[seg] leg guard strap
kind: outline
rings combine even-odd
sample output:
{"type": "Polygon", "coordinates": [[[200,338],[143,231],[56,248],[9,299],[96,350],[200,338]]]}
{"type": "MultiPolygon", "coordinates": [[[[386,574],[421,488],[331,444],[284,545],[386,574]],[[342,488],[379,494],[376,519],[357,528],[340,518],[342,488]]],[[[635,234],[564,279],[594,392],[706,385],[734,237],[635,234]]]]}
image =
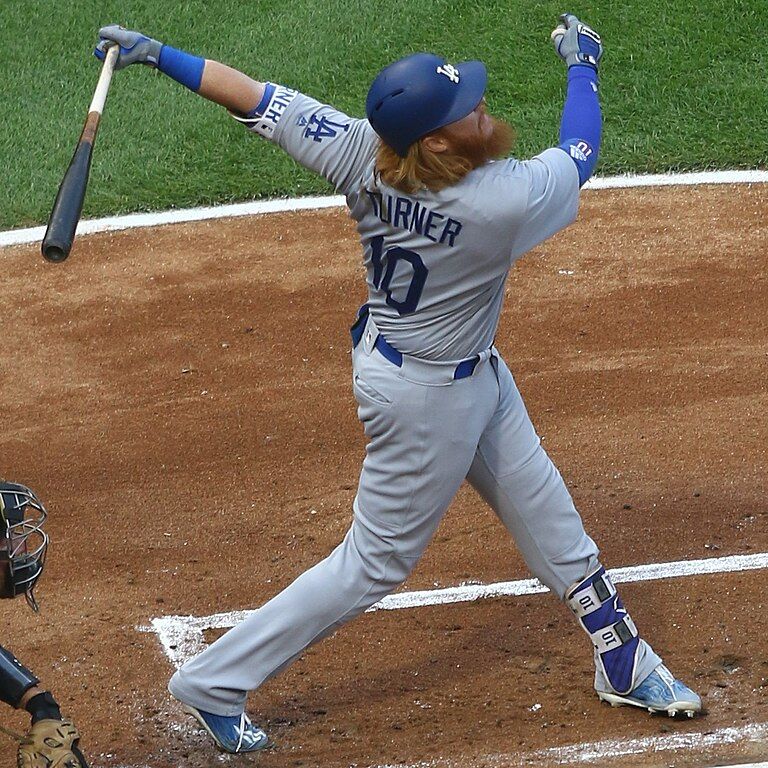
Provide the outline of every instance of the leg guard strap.
{"type": "Polygon", "coordinates": [[[597,659],[607,680],[616,693],[625,694],[633,689],[639,644],[638,630],[624,607],[615,587],[602,565],[583,580],[572,586],[566,593],[565,600],[592,641],[597,659]]]}
{"type": "Polygon", "coordinates": [[[17,709],[24,694],[28,690],[39,683],[39,679],[34,676],[31,671],[25,668],[21,663],[11,652],[0,646],[0,700],[17,709]]]}

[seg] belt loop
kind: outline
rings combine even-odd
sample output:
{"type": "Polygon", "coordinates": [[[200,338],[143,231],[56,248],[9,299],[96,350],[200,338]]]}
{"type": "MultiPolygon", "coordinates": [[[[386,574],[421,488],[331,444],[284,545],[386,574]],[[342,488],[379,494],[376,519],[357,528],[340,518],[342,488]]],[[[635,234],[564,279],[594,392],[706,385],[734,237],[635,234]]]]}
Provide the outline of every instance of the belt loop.
{"type": "Polygon", "coordinates": [[[492,345],[490,349],[490,363],[494,371],[496,377],[498,382],[499,376],[499,353],[495,345],[492,345]]]}
{"type": "Polygon", "coordinates": [[[370,355],[376,344],[379,334],[377,327],[370,316],[369,317],[363,331],[363,335],[362,339],[363,349],[367,355],[370,355]]]}

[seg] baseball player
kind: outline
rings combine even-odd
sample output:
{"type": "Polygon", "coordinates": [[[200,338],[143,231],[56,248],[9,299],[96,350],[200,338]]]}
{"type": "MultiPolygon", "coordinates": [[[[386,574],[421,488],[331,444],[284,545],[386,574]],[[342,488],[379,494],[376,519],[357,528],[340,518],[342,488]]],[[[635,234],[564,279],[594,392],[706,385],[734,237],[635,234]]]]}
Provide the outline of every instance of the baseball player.
{"type": "MultiPolygon", "coordinates": [[[[17,755],[19,768],[88,768],[86,761],[78,746],[80,734],[72,722],[63,718],[58,704],[51,693],[40,687],[38,678],[29,670],[8,650],[0,646],[0,700],[15,708],[28,710],[31,716],[31,726],[26,736],[21,738],[17,755]]],[[[0,598],[13,598],[23,593],[33,610],[38,610],[33,590],[44,568],[48,539],[43,527],[48,512],[34,493],[24,485],[0,481],[0,598]]]]}
{"type": "Polygon", "coordinates": [[[485,101],[487,72],[479,60],[453,64],[434,54],[414,53],[384,68],[373,81],[366,102],[367,119],[356,119],[285,86],[256,80],[216,61],[206,60],[115,25],[100,29],[99,58],[112,43],[121,45],[117,68],[140,62],[153,66],[198,94],[221,105],[251,131],[274,142],[304,166],[322,175],[343,193],[359,233],[367,275],[368,298],[352,328],[353,389],[368,443],[354,505],[353,522],[342,543],[325,559],[175,673],[168,688],[226,752],[251,752],[269,744],[266,732],[252,724],[244,712],[247,694],[292,663],[309,646],[330,634],[398,587],[414,568],[464,478],[474,486],[512,534],[531,571],[569,606],[593,642],[597,696],[615,706],[630,705],[656,712],[693,714],[701,710],[700,697],[674,677],[637,630],[603,565],[558,471],[542,448],[512,376],[494,342],[508,272],[516,259],[575,220],[581,187],[595,170],[601,137],[597,68],[603,51],[600,36],[572,15],[564,15],[551,36],[557,53],[567,66],[567,90],[558,144],[525,162],[509,157],[511,129],[488,113],[485,101]]]}

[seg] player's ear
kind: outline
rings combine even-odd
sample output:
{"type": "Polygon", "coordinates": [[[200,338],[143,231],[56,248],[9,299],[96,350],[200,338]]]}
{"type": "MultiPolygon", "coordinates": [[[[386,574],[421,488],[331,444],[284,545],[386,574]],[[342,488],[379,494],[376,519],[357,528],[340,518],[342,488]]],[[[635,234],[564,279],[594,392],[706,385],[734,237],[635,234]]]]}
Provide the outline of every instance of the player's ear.
{"type": "Polygon", "coordinates": [[[420,140],[424,148],[435,153],[445,153],[449,148],[448,143],[444,137],[438,133],[434,133],[426,135],[420,140]]]}

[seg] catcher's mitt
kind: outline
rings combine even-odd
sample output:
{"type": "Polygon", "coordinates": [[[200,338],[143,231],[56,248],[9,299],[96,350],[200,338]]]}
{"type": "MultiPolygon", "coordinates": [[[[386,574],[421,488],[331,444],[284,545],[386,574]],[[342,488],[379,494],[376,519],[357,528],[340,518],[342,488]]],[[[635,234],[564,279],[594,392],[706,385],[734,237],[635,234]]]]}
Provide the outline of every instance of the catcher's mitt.
{"type": "Polygon", "coordinates": [[[34,723],[25,737],[20,741],[17,756],[18,768],[89,768],[86,761],[78,746],[80,735],[77,729],[71,721],[45,719],[34,723]]]}

